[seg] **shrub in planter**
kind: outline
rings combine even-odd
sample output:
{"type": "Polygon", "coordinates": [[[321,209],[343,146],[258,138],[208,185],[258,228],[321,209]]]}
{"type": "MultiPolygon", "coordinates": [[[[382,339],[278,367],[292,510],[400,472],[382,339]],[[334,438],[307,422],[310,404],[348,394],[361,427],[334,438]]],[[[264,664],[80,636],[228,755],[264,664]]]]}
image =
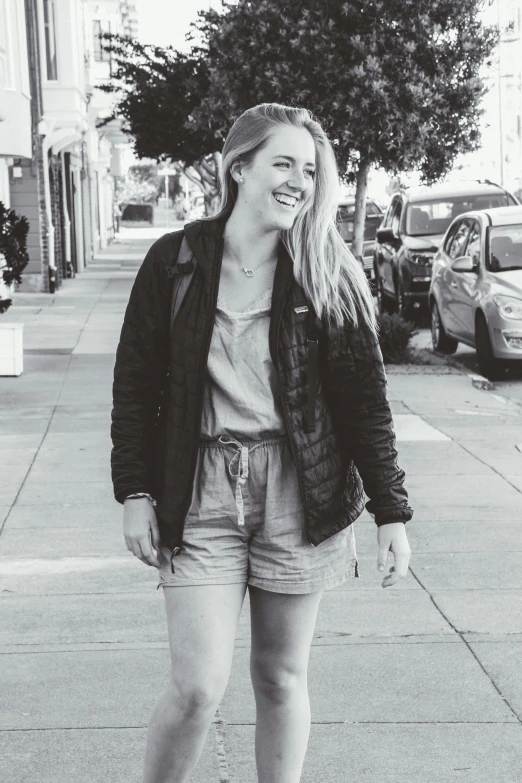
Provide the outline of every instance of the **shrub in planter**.
{"type": "Polygon", "coordinates": [[[411,354],[409,344],[411,339],[416,332],[416,327],[414,323],[406,320],[398,313],[382,313],[378,315],[379,333],[379,341],[385,364],[401,364],[409,362],[411,358],[411,354]]]}
{"type": "MultiPolygon", "coordinates": [[[[14,283],[21,283],[21,274],[30,260],[26,249],[29,226],[27,219],[6,208],[4,204],[0,201],[0,314],[5,313],[13,302],[4,295],[9,293],[14,283]]],[[[23,323],[7,323],[0,319],[0,376],[19,376],[23,371],[23,323]]]]}
{"type": "Polygon", "coordinates": [[[133,222],[147,222],[152,224],[153,220],[153,207],[151,204],[137,203],[132,203],[124,205],[121,219],[122,221],[133,222]]]}
{"type": "MultiPolygon", "coordinates": [[[[29,257],[27,251],[27,236],[29,229],[29,224],[25,216],[20,216],[13,210],[7,209],[0,200],[0,264],[1,280],[9,291],[13,283],[21,284],[21,274],[29,262],[29,257]]],[[[12,303],[11,298],[4,299],[0,298],[0,314],[4,313],[12,303]]]]}

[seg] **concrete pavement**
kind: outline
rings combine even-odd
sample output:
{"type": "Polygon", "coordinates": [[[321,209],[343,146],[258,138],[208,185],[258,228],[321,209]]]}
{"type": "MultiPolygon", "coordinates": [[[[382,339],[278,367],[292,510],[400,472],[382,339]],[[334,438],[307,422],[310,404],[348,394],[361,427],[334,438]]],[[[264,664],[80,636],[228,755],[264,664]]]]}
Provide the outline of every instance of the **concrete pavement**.
{"type": "MultiPolygon", "coordinates": [[[[170,672],[163,597],[155,588],[157,575],[127,553],[121,532],[122,508],[113,501],[109,472],[111,387],[114,352],[133,277],[156,232],[129,229],[78,278],[67,282],[57,295],[19,295],[4,319],[25,322],[25,372],[20,378],[0,378],[0,589],[0,779],[9,783],[140,783],[146,726],[154,703],[170,672]]],[[[521,408],[503,396],[473,389],[467,376],[455,369],[389,368],[389,392],[396,420],[399,451],[416,517],[407,525],[412,548],[411,573],[397,588],[382,590],[376,567],[376,531],[369,516],[355,523],[362,578],[324,595],[311,655],[310,678],[313,724],[303,783],[356,781],[396,783],[518,783],[522,777],[522,455],[521,408]]],[[[193,781],[197,783],[254,783],[254,706],[248,675],[249,629],[247,603],[241,617],[232,677],[193,781]]]]}

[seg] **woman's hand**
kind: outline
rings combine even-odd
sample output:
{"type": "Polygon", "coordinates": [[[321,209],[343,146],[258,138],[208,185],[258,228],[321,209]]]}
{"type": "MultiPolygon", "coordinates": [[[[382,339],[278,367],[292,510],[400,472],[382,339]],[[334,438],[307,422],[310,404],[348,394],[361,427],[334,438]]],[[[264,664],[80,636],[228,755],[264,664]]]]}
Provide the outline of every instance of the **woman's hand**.
{"type": "Polygon", "coordinates": [[[386,575],[382,583],[383,588],[392,586],[407,575],[410,556],[411,552],[405,529],[405,525],[402,521],[383,525],[378,528],[378,561],[377,565],[380,572],[384,571],[388,562],[388,555],[390,551],[394,554],[394,565],[390,567],[388,575],[386,575]]]}
{"type": "Polygon", "coordinates": [[[155,511],[147,497],[128,499],[124,501],[124,533],[127,549],[145,564],[160,568],[160,564],[157,556],[160,546],[160,536],[155,511]]]}

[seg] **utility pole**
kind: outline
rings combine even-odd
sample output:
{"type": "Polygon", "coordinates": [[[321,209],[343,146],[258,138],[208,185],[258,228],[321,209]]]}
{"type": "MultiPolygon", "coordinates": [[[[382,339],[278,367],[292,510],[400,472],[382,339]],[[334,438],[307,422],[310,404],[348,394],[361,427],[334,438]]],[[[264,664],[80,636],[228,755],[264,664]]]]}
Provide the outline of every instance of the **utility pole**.
{"type": "Polygon", "coordinates": [[[501,51],[502,45],[501,35],[502,37],[501,19],[500,0],[497,0],[497,23],[499,35],[498,44],[497,72],[498,94],[499,133],[500,176],[500,184],[504,186],[504,155],[503,132],[503,114],[502,91],[501,51]]]}

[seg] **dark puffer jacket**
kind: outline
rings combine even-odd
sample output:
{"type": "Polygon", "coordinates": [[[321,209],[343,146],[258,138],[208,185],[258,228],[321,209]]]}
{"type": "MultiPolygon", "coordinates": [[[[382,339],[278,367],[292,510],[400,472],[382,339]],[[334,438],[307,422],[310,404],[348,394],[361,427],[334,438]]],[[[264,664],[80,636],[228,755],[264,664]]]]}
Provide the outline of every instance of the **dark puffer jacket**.
{"type": "MultiPolygon", "coordinates": [[[[191,501],[201,423],[205,374],[215,315],[222,259],[224,219],[194,222],[185,227],[185,235],[198,264],[169,338],[169,324],[172,268],[183,237],[183,231],[163,236],[150,249],[138,273],[126,312],[114,369],[112,428],[112,475],[116,500],[122,503],[129,493],[148,492],[158,500],[157,515],[163,544],[173,550],[181,546],[184,522],[191,501]]],[[[304,503],[306,534],[314,546],[351,524],[364,510],[363,485],[377,525],[409,520],[412,514],[403,484],[404,472],[398,468],[392,419],[386,396],[386,379],[377,338],[369,328],[322,329],[318,344],[318,374],[309,403],[309,313],[314,311],[294,277],[292,260],[281,246],[275,273],[269,334],[270,352],[278,373],[285,418],[304,503]]]]}

